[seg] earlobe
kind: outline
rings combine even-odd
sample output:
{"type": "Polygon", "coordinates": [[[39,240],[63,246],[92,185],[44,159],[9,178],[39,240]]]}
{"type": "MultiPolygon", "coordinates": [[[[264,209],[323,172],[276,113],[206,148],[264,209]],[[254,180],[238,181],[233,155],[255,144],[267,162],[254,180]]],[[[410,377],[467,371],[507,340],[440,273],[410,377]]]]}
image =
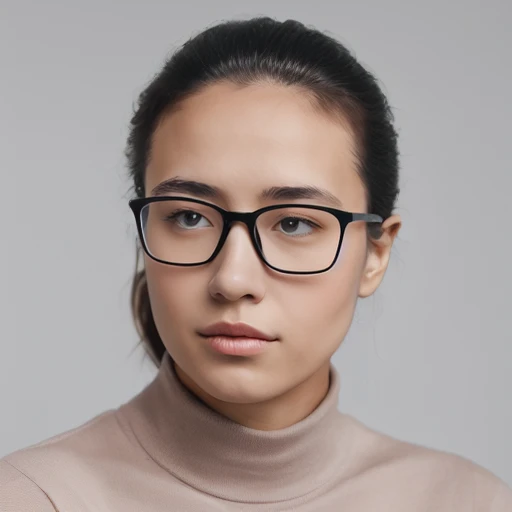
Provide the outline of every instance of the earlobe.
{"type": "Polygon", "coordinates": [[[382,281],[389,263],[391,248],[401,226],[401,221],[399,215],[394,215],[386,220],[382,226],[383,232],[381,237],[377,240],[371,240],[366,262],[361,278],[358,297],[363,298],[370,296],[375,292],[382,281]]]}
{"type": "Polygon", "coordinates": [[[365,298],[372,295],[376,291],[382,280],[386,270],[389,258],[389,251],[384,250],[378,251],[378,248],[374,248],[368,253],[366,264],[361,277],[359,292],[358,296],[361,298],[365,298]]]}

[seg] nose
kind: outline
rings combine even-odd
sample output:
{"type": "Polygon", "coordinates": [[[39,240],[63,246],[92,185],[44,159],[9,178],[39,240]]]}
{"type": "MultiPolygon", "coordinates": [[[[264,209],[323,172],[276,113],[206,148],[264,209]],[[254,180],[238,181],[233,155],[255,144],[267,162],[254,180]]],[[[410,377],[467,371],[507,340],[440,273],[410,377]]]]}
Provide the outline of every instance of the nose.
{"type": "Polygon", "coordinates": [[[208,286],[209,293],[215,300],[229,302],[233,302],[245,297],[255,303],[261,302],[265,294],[265,265],[260,259],[252,243],[247,226],[241,223],[234,223],[220,252],[211,264],[214,268],[214,272],[208,286]]]}

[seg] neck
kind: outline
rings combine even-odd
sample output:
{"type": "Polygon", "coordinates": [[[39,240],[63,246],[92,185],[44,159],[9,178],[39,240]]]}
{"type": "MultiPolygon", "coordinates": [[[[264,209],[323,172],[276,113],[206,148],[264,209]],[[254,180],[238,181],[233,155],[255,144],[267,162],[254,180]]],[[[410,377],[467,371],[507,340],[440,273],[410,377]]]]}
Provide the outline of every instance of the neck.
{"type": "Polygon", "coordinates": [[[269,503],[301,497],[320,489],[339,475],[340,469],[344,467],[353,447],[353,423],[348,416],[337,411],[340,384],[340,377],[335,367],[330,363],[327,395],[318,403],[325,388],[301,384],[285,395],[274,398],[269,404],[248,404],[245,409],[237,406],[228,410],[237,412],[243,421],[252,423],[256,428],[248,427],[219,413],[183,385],[167,352],[162,361],[158,375],[142,392],[120,408],[119,414],[125,420],[143,449],[158,465],[179,480],[196,489],[226,500],[255,503],[269,503]],[[258,410],[256,405],[264,411],[265,419],[255,420],[258,410]],[[277,409],[280,403],[285,404],[284,412],[277,409]],[[309,400],[307,407],[300,403],[302,399],[309,400]],[[277,424],[290,426],[276,429],[277,424]],[[270,420],[272,410],[277,417],[270,420]],[[301,409],[298,415],[293,408],[301,409]],[[304,390],[313,391],[310,396],[304,390]],[[313,409],[306,418],[306,412],[313,409]]]}
{"type": "Polygon", "coordinates": [[[330,384],[330,366],[329,362],[307,379],[284,393],[266,400],[254,403],[236,403],[223,401],[211,395],[204,390],[173,361],[173,365],[176,376],[185,387],[206,405],[220,414],[241,425],[254,429],[268,431],[277,430],[288,427],[302,420],[311,414],[326,397],[330,384]]]}

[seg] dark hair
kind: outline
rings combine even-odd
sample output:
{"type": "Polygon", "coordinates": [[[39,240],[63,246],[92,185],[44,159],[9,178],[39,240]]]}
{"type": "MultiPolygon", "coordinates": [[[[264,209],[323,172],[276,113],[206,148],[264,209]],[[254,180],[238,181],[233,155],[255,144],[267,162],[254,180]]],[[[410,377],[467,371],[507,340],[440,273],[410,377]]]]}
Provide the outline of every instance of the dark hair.
{"type": "MultiPolygon", "coordinates": [[[[340,121],[348,123],[354,135],[359,172],[365,185],[368,211],[385,219],[391,215],[399,192],[397,134],[393,126],[393,115],[375,77],[365,69],[341,43],[329,36],[294,20],[280,22],[268,17],[260,17],[247,20],[225,22],[206,29],[189,40],[167,60],[162,69],[140,95],[137,108],[132,118],[125,152],[136,197],[145,197],[144,179],[153,134],[159,121],[182,101],[210,84],[221,81],[229,81],[243,86],[264,82],[300,87],[309,97],[313,106],[326,114],[336,116],[340,121]]],[[[140,245],[137,250],[137,260],[131,295],[131,305],[135,324],[147,353],[156,365],[160,364],[165,348],[157,330],[152,313],[145,272],[138,269],[140,245]]],[[[368,236],[380,237],[380,226],[368,224],[368,236]]]]}

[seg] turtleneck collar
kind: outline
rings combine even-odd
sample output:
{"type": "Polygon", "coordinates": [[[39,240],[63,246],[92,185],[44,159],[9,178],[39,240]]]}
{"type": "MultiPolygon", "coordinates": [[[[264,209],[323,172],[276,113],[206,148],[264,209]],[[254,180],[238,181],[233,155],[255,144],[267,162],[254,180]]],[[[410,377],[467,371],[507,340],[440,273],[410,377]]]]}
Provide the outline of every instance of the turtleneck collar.
{"type": "Polygon", "coordinates": [[[340,387],[340,376],[336,368],[330,363],[330,384],[327,394],[317,408],[308,416],[294,425],[279,430],[267,431],[253,429],[237,423],[213,410],[191,393],[178,378],[168,353],[166,353],[155,379],[139,394],[120,408],[139,442],[152,459],[176,478],[201,491],[229,501],[268,503],[298,498],[312,492],[339,477],[348,460],[350,448],[349,418],[337,410],[340,387]]]}

